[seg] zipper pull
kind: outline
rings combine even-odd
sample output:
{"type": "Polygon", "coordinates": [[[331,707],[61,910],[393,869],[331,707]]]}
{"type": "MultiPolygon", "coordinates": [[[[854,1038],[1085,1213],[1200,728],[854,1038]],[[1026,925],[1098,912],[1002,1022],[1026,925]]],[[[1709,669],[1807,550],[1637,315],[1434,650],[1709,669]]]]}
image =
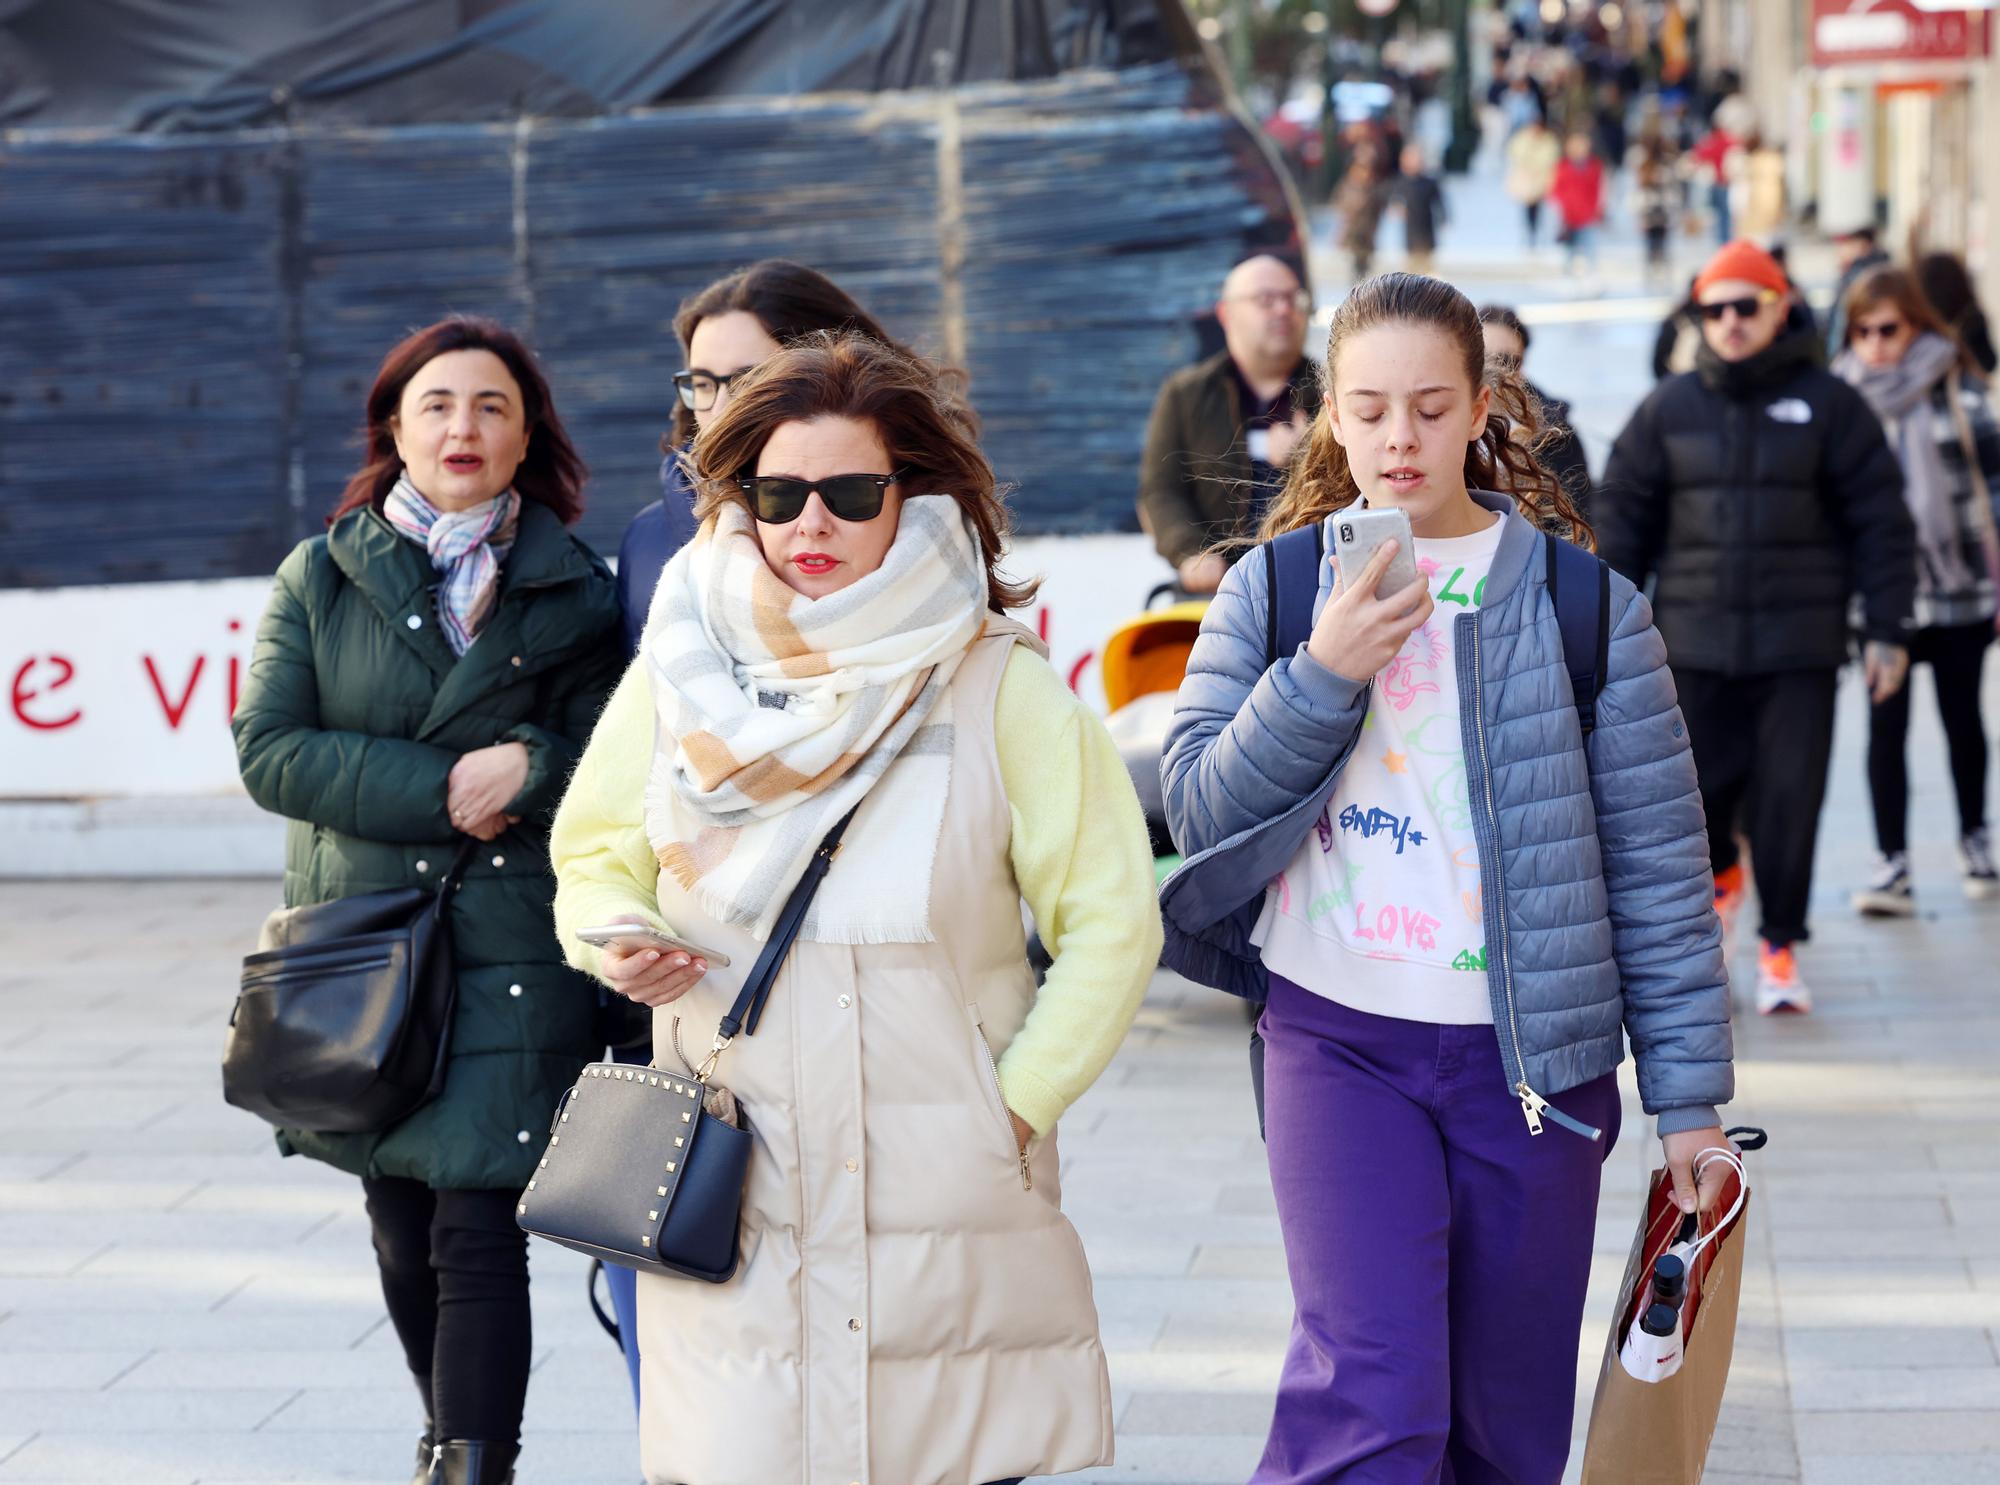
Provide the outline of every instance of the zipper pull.
{"type": "Polygon", "coordinates": [[[1019,1151],[1019,1164],[1023,1189],[1032,1190],[1031,1170],[1028,1152],[1024,1148],[1019,1151]]]}
{"type": "Polygon", "coordinates": [[[1549,1110],[1550,1105],[1523,1080],[1517,1083],[1515,1087],[1531,1136],[1539,1136],[1545,1131],[1541,1115],[1549,1110]]]}

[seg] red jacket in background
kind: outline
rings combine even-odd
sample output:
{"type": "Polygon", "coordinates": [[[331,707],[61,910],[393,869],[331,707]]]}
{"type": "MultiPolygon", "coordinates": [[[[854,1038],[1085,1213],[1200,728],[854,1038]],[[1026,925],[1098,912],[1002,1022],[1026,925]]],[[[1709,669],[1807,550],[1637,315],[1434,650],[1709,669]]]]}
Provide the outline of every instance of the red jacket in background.
{"type": "Polygon", "coordinates": [[[1594,225],[1603,217],[1604,169],[1603,162],[1594,156],[1579,164],[1566,155],[1558,165],[1549,196],[1560,214],[1563,228],[1573,230],[1594,225]]]}

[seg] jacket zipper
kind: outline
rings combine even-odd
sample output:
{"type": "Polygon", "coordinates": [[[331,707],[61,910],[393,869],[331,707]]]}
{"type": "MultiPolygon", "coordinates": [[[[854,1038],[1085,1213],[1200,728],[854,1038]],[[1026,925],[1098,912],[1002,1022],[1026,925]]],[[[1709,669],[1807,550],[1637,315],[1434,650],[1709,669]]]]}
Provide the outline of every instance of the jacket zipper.
{"type": "MultiPolygon", "coordinates": [[[[991,1048],[984,1035],[983,1026],[976,1007],[971,1007],[977,1037],[1006,1130],[1007,1137],[1011,1142],[1016,1140],[1011,1117],[1008,1112],[991,1048]]],[[[1016,1151],[1023,1190],[1032,1190],[1031,1168],[1027,1151],[1016,1143],[1016,1151]]]]}
{"type": "MultiPolygon", "coordinates": [[[[1545,1119],[1593,1140],[1601,1139],[1601,1131],[1569,1117],[1532,1088],[1526,1076],[1513,983],[1504,876],[1503,872],[1492,874],[1499,921],[1499,948],[1502,990],[1507,1019],[1508,1045],[1503,1048],[1503,1062],[1508,1062],[1513,1078],[1512,1091],[1519,1101],[1531,1137],[1543,1134],[1545,1119]]],[[[1463,618],[1471,632],[1474,692],[1472,701],[1486,811],[1483,824],[1493,837],[1491,844],[1493,864],[1500,865],[1500,844],[1497,838],[1497,806],[1494,798],[1483,703],[1483,647],[1476,615],[1463,618]]]]}

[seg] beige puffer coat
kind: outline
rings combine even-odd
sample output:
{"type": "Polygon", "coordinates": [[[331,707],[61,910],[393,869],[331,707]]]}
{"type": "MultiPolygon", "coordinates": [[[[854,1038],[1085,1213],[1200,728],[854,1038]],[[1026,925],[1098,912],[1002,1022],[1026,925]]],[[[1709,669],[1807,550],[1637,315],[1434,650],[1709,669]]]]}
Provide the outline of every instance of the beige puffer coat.
{"type": "MultiPolygon", "coordinates": [[[[655,1485],[964,1485],[1083,1469],[1112,1460],[1111,1398],[1087,1263],[1078,1236],[1060,1210],[1058,1156],[1053,1132],[1020,1161],[994,1069],[1035,997],[1009,849],[1010,816],[993,741],[993,704],[1012,645],[1035,642],[1019,625],[996,620],[953,677],[954,767],[931,887],[935,944],[795,944],[756,1032],[725,1052],[715,1078],[741,1098],[754,1134],[738,1275],[725,1285],[640,1276],[643,1470],[655,1485]]],[[[760,949],[747,934],[712,921],[663,872],[659,909],[684,935],[732,956],[655,1021],[658,1065],[679,1067],[669,1028],[678,1015],[682,1048],[699,1060],[760,949]]],[[[857,813],[850,840],[895,818],[894,765],[857,813]]]]}

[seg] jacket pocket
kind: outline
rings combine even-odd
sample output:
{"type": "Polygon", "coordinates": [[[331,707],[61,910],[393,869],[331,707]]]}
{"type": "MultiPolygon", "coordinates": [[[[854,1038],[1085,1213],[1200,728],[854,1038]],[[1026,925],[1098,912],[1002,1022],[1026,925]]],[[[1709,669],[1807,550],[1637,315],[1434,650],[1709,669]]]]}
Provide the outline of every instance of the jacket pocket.
{"type": "Polygon", "coordinates": [[[968,1003],[966,1007],[975,1055],[983,1070],[982,1080],[990,1113],[1001,1141],[1001,1146],[1010,1164],[1018,1169],[1023,1189],[1032,1189],[1032,1180],[1029,1161],[1016,1136],[1011,1117],[1004,1101],[995,1059],[984,1033],[980,1012],[976,1004],[968,1003]]]}

